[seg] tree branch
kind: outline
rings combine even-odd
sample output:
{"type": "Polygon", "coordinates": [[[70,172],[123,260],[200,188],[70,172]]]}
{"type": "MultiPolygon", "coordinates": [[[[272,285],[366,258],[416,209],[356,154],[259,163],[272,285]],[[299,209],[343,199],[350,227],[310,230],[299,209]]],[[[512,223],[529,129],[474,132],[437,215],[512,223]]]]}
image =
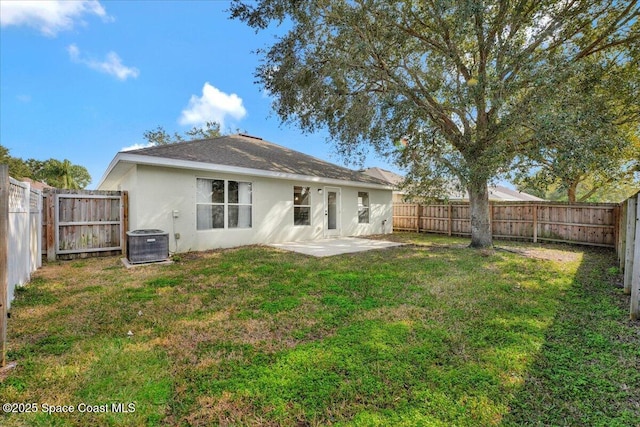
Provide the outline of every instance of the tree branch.
{"type": "MultiPolygon", "coordinates": [[[[618,27],[622,27],[634,19],[637,19],[640,14],[640,9],[635,11],[634,13],[630,13],[635,5],[637,5],[637,1],[630,1],[626,8],[622,11],[606,29],[602,31],[600,35],[589,45],[576,55],[574,60],[578,60],[584,57],[606,48],[606,45],[596,50],[594,50],[598,44],[599,44],[618,27]]],[[[610,43],[609,45],[613,46],[637,39],[639,35],[636,35],[628,39],[623,39],[610,43]]]]}

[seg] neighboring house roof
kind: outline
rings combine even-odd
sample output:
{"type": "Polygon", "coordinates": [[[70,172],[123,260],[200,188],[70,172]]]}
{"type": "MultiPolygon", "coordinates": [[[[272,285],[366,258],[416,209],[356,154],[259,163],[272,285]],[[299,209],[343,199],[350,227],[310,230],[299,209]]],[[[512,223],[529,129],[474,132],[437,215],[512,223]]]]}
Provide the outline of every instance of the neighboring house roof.
{"type": "Polygon", "coordinates": [[[384,181],[390,184],[397,187],[404,179],[402,176],[390,171],[377,167],[371,167],[373,168],[368,168],[361,171],[363,173],[373,177],[384,181]]]}
{"type": "Polygon", "coordinates": [[[21,181],[29,183],[31,188],[34,189],[41,191],[48,188],[55,188],[43,182],[37,181],[36,181],[30,178],[22,178],[21,181]]]}
{"type": "Polygon", "coordinates": [[[129,151],[119,152],[111,163],[98,187],[109,182],[111,172],[122,173],[124,165],[142,164],[216,171],[252,175],[296,179],[304,178],[308,181],[327,182],[353,182],[378,187],[390,187],[387,182],[356,171],[327,162],[291,149],[249,135],[238,134],[213,138],[157,146],[129,151]]]}
{"type": "MultiPolygon", "coordinates": [[[[489,186],[489,199],[496,201],[542,201],[545,200],[529,194],[508,188],[507,187],[496,185],[498,186],[489,186]]],[[[390,171],[376,167],[363,170],[364,173],[383,180],[397,188],[398,184],[404,179],[403,177],[390,171]]],[[[448,197],[452,200],[468,200],[468,196],[467,192],[459,192],[453,189],[449,191],[448,197]]]]}
{"type": "MultiPolygon", "coordinates": [[[[488,186],[489,194],[489,200],[496,201],[543,201],[545,200],[529,194],[513,190],[503,186],[497,185],[497,186],[488,186]]],[[[449,200],[469,200],[468,192],[466,191],[460,192],[455,190],[451,190],[448,195],[449,200]]]]}
{"type": "MultiPolygon", "coordinates": [[[[529,194],[498,185],[496,186],[488,186],[489,194],[489,200],[496,201],[543,201],[545,200],[529,194]]],[[[454,190],[450,190],[448,197],[451,200],[469,200],[468,192],[466,191],[461,192],[454,190]]]]}
{"type": "Polygon", "coordinates": [[[544,201],[544,199],[540,198],[524,192],[522,192],[498,185],[498,186],[489,187],[489,200],[510,201],[544,201]]]}

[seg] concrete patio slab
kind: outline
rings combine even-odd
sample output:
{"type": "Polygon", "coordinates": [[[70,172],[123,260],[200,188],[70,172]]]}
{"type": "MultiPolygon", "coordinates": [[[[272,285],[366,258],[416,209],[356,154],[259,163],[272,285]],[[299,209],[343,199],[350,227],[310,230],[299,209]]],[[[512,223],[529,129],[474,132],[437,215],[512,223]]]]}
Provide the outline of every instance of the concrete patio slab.
{"type": "Polygon", "coordinates": [[[293,242],[270,244],[269,246],[285,250],[301,253],[307,255],[318,257],[324,257],[338,255],[348,253],[354,253],[378,249],[394,247],[404,245],[401,243],[379,240],[374,240],[350,237],[334,238],[311,241],[293,242]]]}

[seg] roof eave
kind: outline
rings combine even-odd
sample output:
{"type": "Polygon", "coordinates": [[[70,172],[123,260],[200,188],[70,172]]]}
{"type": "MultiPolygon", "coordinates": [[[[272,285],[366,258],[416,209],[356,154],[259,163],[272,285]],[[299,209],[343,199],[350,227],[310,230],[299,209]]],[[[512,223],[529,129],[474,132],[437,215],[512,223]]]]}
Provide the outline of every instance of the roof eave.
{"type": "Polygon", "coordinates": [[[120,158],[123,153],[122,152],[118,152],[114,158],[112,160],[108,166],[106,170],[102,176],[96,188],[99,189],[106,183],[109,176],[120,161],[120,158]]]}
{"type": "Polygon", "coordinates": [[[319,177],[282,172],[278,172],[249,168],[194,161],[151,156],[123,152],[119,152],[112,161],[98,184],[98,188],[106,182],[109,175],[116,167],[120,163],[128,163],[142,165],[155,166],[194,170],[227,173],[250,176],[255,176],[269,178],[283,179],[321,184],[336,185],[344,185],[375,189],[388,190],[392,190],[394,186],[366,182],[319,177]]]}

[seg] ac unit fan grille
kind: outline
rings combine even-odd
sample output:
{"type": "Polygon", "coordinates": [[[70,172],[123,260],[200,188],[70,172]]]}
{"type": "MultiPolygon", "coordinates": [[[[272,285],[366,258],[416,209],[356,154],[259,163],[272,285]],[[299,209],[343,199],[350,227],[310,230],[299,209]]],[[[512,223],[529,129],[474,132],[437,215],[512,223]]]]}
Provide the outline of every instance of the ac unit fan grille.
{"type": "Polygon", "coordinates": [[[151,229],[153,230],[135,230],[127,233],[127,252],[129,262],[133,264],[138,263],[157,262],[167,260],[169,255],[169,242],[168,233],[161,230],[151,229]]]}

